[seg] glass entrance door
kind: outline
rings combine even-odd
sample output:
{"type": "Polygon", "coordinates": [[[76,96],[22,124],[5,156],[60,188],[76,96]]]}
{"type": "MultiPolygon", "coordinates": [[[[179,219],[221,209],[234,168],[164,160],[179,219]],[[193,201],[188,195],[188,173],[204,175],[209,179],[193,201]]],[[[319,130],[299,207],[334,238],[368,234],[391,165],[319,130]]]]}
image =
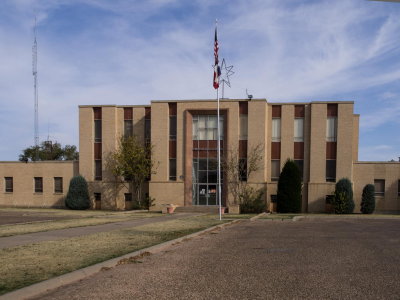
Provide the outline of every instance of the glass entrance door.
{"type": "Polygon", "coordinates": [[[217,184],[197,184],[195,185],[194,186],[194,190],[193,205],[218,205],[217,201],[217,184]]]}
{"type": "MultiPolygon", "coordinates": [[[[193,131],[192,135],[193,141],[193,156],[192,179],[192,205],[219,205],[218,200],[218,185],[217,171],[218,167],[217,162],[218,135],[217,128],[217,115],[198,115],[193,117],[193,131]]],[[[220,118],[220,130],[221,134],[220,138],[221,156],[223,152],[223,137],[224,119],[222,115],[220,118]]],[[[221,183],[223,179],[222,176],[223,172],[221,172],[221,183]]]]}

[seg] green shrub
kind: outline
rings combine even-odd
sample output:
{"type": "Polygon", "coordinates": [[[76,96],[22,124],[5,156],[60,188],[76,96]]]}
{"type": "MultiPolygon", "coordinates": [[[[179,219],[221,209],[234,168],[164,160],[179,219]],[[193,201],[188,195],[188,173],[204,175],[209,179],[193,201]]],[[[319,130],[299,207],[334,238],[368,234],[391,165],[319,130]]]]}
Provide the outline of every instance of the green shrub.
{"type": "Polygon", "coordinates": [[[265,189],[261,188],[262,189],[257,190],[254,188],[247,186],[246,186],[243,191],[239,196],[239,199],[240,213],[246,214],[247,213],[261,213],[265,211],[266,207],[266,205],[264,197],[265,189]]]}
{"type": "Polygon", "coordinates": [[[371,214],[374,212],[375,208],[375,189],[374,185],[370,184],[367,184],[363,189],[362,195],[361,208],[361,212],[364,214],[371,214]]]}
{"type": "Polygon", "coordinates": [[[302,198],[301,193],[301,176],[299,168],[293,160],[288,159],[285,164],[279,177],[278,185],[277,200],[277,211],[281,213],[297,213],[301,211],[301,202],[302,198]]]}
{"type": "Polygon", "coordinates": [[[334,213],[339,214],[349,214],[353,213],[354,208],[353,193],[351,181],[347,178],[342,178],[336,183],[334,195],[333,202],[334,213]]]}
{"type": "Polygon", "coordinates": [[[67,208],[75,210],[84,210],[90,208],[90,202],[88,190],[88,186],[85,178],[79,175],[80,176],[75,176],[71,179],[68,192],[65,200],[65,204],[67,208]]]}

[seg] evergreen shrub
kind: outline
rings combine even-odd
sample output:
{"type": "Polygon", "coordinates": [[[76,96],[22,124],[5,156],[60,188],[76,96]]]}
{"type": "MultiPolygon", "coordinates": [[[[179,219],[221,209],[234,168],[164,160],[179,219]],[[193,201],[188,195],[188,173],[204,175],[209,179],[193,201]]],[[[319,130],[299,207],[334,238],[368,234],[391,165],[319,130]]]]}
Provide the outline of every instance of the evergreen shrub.
{"type": "Polygon", "coordinates": [[[70,182],[69,189],[65,200],[65,204],[67,208],[75,210],[84,210],[90,208],[90,202],[87,183],[84,177],[79,175],[73,177],[70,182]]]}
{"type": "Polygon", "coordinates": [[[277,211],[280,213],[297,213],[301,212],[301,202],[302,198],[301,191],[301,176],[299,168],[293,160],[288,159],[285,164],[279,177],[278,185],[277,200],[277,211]]]}
{"type": "Polygon", "coordinates": [[[364,214],[371,214],[374,212],[375,208],[375,189],[374,185],[370,184],[367,184],[363,189],[362,195],[361,208],[361,212],[364,214]]]}
{"type": "Polygon", "coordinates": [[[339,214],[349,214],[353,213],[354,209],[353,193],[351,181],[347,178],[342,178],[337,182],[335,186],[335,190],[333,200],[333,205],[334,213],[339,214]]]}

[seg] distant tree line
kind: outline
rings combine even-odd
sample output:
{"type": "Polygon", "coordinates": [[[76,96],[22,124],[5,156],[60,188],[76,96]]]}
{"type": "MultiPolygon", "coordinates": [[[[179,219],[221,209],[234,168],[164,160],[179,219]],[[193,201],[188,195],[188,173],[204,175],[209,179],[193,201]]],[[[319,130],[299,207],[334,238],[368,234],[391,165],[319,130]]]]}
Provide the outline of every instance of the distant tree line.
{"type": "Polygon", "coordinates": [[[66,145],[62,148],[61,144],[55,141],[44,141],[38,146],[32,146],[25,149],[21,152],[23,153],[19,155],[19,160],[27,162],[30,161],[35,161],[58,160],[79,160],[79,154],[75,145],[66,145]]]}

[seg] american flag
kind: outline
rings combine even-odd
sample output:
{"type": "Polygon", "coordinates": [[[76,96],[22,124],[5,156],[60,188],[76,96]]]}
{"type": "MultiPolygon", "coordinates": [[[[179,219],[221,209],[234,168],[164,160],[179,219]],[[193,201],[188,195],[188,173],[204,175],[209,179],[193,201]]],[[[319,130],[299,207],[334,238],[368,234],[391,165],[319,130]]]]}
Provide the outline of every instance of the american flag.
{"type": "Polygon", "coordinates": [[[215,35],[214,50],[215,62],[214,67],[213,86],[216,89],[220,88],[219,87],[219,76],[221,75],[221,71],[219,66],[218,63],[219,63],[218,56],[218,48],[219,50],[217,35],[217,28],[215,28],[215,35]]]}

